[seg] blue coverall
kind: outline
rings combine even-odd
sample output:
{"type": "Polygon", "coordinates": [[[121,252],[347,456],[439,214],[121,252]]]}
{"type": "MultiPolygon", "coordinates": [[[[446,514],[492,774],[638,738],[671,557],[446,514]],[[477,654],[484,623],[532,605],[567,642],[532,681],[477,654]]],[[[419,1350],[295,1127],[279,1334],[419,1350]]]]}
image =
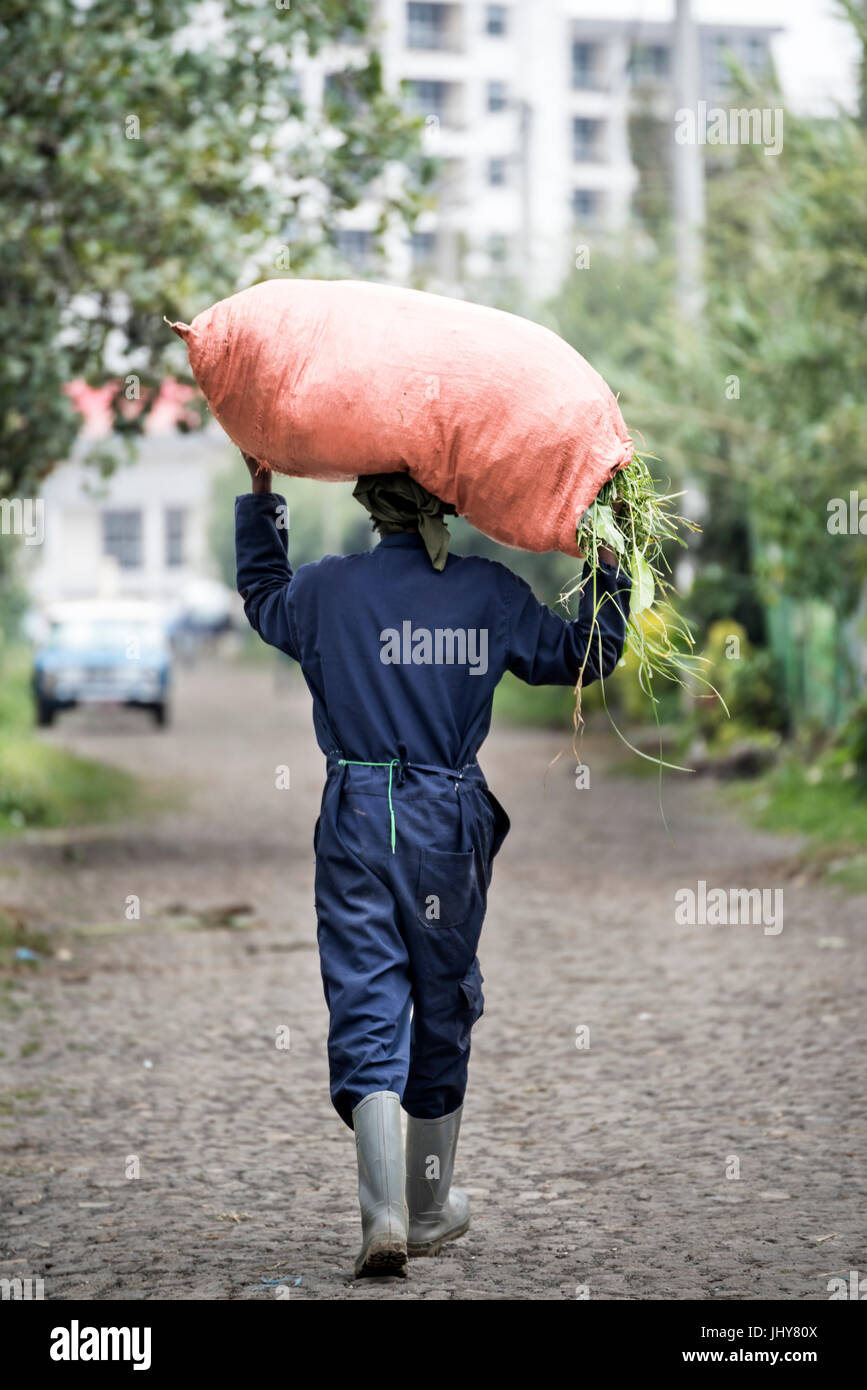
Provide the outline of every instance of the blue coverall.
{"type": "Polygon", "coordinates": [[[587,654],[592,602],[592,579],[571,623],[539,602],[525,582],[497,561],[449,554],[444,570],[436,572],[417,533],[386,534],[370,552],[325,558],[292,571],[288,559],[285,500],[277,494],[245,495],[236,499],[237,584],[250,622],[264,640],[298,661],[312,696],[316,738],[327,759],[326,782],[314,835],[317,933],[324,990],[330,1014],[328,1049],[332,1103],[350,1128],[352,1109],[370,1092],[393,1090],[411,1116],[432,1119],[456,1110],[464,1101],[472,1026],[483,1011],[482,978],[477,953],[494,857],[509,830],[508,816],[488,788],[475,757],[489,729],[494,689],[507,669],[531,684],[574,684],[586,653],[584,683],[609,675],[622,655],[630,587],[627,573],[604,566],[597,572],[596,599],[608,594],[587,654]]]}

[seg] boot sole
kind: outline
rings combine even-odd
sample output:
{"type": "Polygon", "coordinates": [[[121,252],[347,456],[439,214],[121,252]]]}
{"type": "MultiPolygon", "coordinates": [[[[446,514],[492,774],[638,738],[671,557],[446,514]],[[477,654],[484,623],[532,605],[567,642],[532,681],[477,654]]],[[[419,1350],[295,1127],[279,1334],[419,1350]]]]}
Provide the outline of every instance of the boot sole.
{"type": "Polygon", "coordinates": [[[464,1224],[429,1243],[413,1243],[407,1242],[407,1253],[409,1257],[414,1258],[428,1256],[432,1257],[438,1255],[443,1245],[448,1242],[456,1239],[465,1234],[469,1227],[469,1218],[464,1224]]]}
{"type": "Polygon", "coordinates": [[[401,1242],[376,1246],[355,1268],[355,1278],[392,1276],[405,1277],[407,1273],[407,1247],[401,1242]]]}

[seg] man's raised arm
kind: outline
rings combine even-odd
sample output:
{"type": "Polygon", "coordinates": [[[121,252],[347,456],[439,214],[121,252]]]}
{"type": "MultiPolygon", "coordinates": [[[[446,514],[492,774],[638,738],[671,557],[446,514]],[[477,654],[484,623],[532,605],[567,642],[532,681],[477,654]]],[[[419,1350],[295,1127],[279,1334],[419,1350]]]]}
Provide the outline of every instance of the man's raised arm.
{"type": "Polygon", "coordinates": [[[288,506],[285,498],[271,491],[271,473],[249,456],[243,455],[251,476],[252,490],[235,498],[235,518],[236,583],[249,622],[265,641],[296,659],[300,658],[289,595],[294,575],[288,559],[288,506]]]}

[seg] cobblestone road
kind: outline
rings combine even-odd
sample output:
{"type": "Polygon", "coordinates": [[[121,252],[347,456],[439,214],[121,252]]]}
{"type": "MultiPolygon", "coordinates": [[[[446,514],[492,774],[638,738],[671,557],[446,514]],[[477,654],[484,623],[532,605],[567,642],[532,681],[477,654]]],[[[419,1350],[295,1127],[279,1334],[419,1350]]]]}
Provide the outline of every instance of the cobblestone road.
{"type": "Polygon", "coordinates": [[[61,954],[6,988],[0,1033],[5,1079],[0,1131],[4,1199],[0,1276],[44,1277],[46,1298],[275,1299],[440,1299],[638,1299],[828,1299],[828,1279],[867,1266],[864,1232],[865,901],[782,873],[797,844],[741,827],[712,785],[670,778],[665,799],[675,847],[661,827],[654,782],[614,775],[608,740],[588,740],[592,790],[576,790],[570,758],[545,769],[562,744],[557,734],[496,730],[481,756],[491,785],[512,815],[513,829],[498,860],[481,949],[487,1012],[476,1028],[458,1172],[473,1201],[471,1232],[434,1260],[413,1261],[408,1281],[350,1281],[358,1226],[352,1137],[329,1108],[325,1048],[326,1016],[315,949],[311,839],[322,774],[303,686],[277,686],[270,668],[211,664],[182,678],[174,726],[159,733],[129,714],[72,714],[49,738],[184,790],[186,800],[132,824],[36,835],[0,846],[0,899],[57,936],[61,954]],[[777,935],[752,925],[690,926],[675,922],[674,893],[705,879],[710,887],[784,888],[784,927],[777,935]],[[290,765],[291,792],[275,790],[275,765],[290,765]],[[124,920],[129,895],[141,899],[141,921],[124,920]],[[280,1026],[292,1029],[288,1051],[274,1045],[280,1026]]]}

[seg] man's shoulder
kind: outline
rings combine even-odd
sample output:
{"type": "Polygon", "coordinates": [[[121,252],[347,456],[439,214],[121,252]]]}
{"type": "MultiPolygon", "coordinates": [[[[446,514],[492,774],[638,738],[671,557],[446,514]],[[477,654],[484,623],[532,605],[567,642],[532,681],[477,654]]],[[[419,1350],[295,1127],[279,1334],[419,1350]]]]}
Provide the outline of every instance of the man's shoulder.
{"type": "Polygon", "coordinates": [[[449,558],[448,564],[454,563],[461,566],[460,573],[462,580],[471,582],[476,585],[496,590],[501,597],[508,599],[518,590],[526,586],[525,582],[504,563],[488,557],[476,555],[454,555],[449,558]]]}
{"type": "Polygon", "coordinates": [[[334,578],[339,571],[353,568],[367,559],[366,552],[343,555],[328,554],[315,561],[306,562],[295,569],[294,580],[303,584],[319,582],[329,578],[334,578]]]}
{"type": "Polygon", "coordinates": [[[463,555],[450,552],[446,567],[451,568],[458,565],[462,566],[462,573],[468,575],[474,570],[479,578],[486,578],[490,581],[501,582],[511,576],[511,572],[507,566],[498,561],[488,557],[477,555],[463,555]]]}

